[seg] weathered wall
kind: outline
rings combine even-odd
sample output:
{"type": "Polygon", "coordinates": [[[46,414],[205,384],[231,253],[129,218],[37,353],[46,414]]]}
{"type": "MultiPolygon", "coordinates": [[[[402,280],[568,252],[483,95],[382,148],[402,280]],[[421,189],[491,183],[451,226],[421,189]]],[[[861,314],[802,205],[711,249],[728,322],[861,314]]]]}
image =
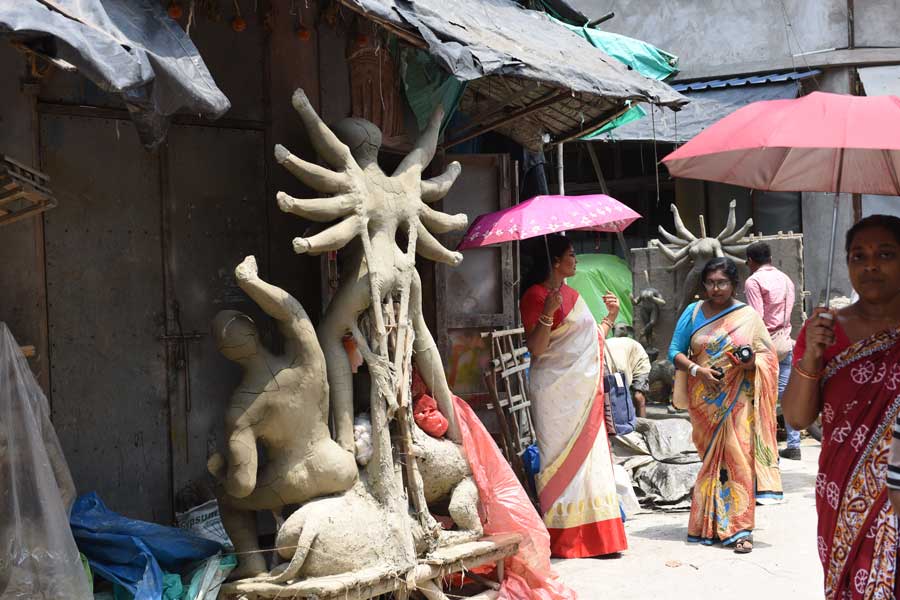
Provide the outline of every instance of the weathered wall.
{"type": "MultiPolygon", "coordinates": [[[[636,292],[647,287],[655,287],[660,291],[667,303],[661,307],[659,321],[654,332],[654,345],[659,349],[661,358],[665,357],[677,321],[680,315],[676,313],[677,300],[681,292],[681,286],[689,267],[684,267],[676,272],[670,272],[665,269],[672,263],[656,248],[637,248],[632,250],[634,261],[634,288],[636,292]]],[[[795,337],[805,317],[801,300],[804,287],[803,264],[804,237],[798,234],[777,236],[750,236],[751,241],[766,241],[771,247],[774,266],[786,273],[796,283],[796,300],[791,317],[795,337]]],[[[745,265],[739,265],[739,278],[742,283],[750,273],[745,265]]],[[[639,334],[642,330],[642,324],[638,323],[634,326],[639,334]]],[[[744,300],[742,285],[737,298],[744,300]]]]}
{"type": "MultiPolygon", "coordinates": [[[[22,57],[5,44],[0,50],[0,142],[0,152],[49,170],[61,206],[46,218],[54,224],[45,245],[44,217],[0,227],[0,316],[23,344],[36,344],[39,356],[31,364],[50,396],[62,443],[80,491],[98,490],[113,509],[134,516],[167,522],[179,491],[205,472],[205,459],[222,427],[221,411],[240,369],[219,356],[208,333],[208,322],[218,309],[231,305],[252,312],[245,299],[235,294],[230,272],[244,254],[256,253],[264,276],[291,291],[317,320],[320,302],[319,260],[292,254],[290,241],[309,225],[278,211],[273,195],[279,188],[301,197],[309,192],[273,161],[272,146],[277,140],[308,160],[315,158],[289,99],[296,86],[306,88],[314,105],[319,106],[319,37],[315,28],[316,2],[295,3],[300,14],[291,14],[291,3],[261,1],[258,11],[245,8],[246,31],[232,32],[226,14],[220,23],[199,17],[191,32],[215,80],[232,101],[233,109],[219,122],[200,122],[191,116],[177,117],[169,141],[153,153],[140,148],[119,98],[101,91],[77,73],[52,72],[40,83],[36,105],[20,89],[19,74],[25,72],[22,57]],[[187,358],[177,344],[160,338],[184,333],[198,332],[200,339],[189,343],[187,358]],[[45,248],[52,248],[52,281],[44,282],[45,248]],[[311,39],[303,40],[295,31],[299,20],[313,27],[311,39]],[[47,286],[54,300],[48,322],[47,286]]],[[[329,35],[330,87],[322,96],[333,120],[343,115],[343,33],[329,35]]],[[[254,313],[268,337],[269,321],[254,313]]]]}
{"type": "Polygon", "coordinates": [[[854,46],[858,48],[869,47],[895,47],[900,46],[900,40],[897,33],[900,26],[900,4],[895,0],[854,0],[854,46]]]}
{"type": "MultiPolygon", "coordinates": [[[[791,55],[815,50],[847,47],[847,0],[750,0],[743,2],[728,0],[670,0],[666,2],[647,2],[643,0],[623,0],[615,3],[615,18],[603,24],[603,29],[642,39],[678,56],[682,72],[679,77],[712,77],[718,75],[765,70],[775,64],[789,67],[794,63],[803,66],[803,59],[791,55]]],[[[582,5],[587,6],[599,3],[581,0],[582,5]]],[[[591,13],[602,14],[601,6],[591,13]]]]}
{"type": "MultiPolygon", "coordinates": [[[[21,345],[36,345],[37,355],[28,362],[46,391],[49,381],[43,244],[43,226],[41,218],[29,218],[0,228],[0,320],[8,324],[12,333],[21,345]]],[[[23,92],[21,77],[27,73],[24,57],[7,45],[0,45],[0,85],[0,154],[5,154],[27,165],[36,166],[37,159],[35,145],[35,119],[32,95],[23,92]]]]}

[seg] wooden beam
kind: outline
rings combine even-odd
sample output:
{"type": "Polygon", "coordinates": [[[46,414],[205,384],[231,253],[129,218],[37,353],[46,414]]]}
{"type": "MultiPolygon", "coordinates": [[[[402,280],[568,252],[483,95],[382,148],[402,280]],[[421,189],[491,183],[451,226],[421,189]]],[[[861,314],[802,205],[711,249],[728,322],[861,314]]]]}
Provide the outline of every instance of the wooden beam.
{"type": "MultiPolygon", "coordinates": [[[[594,171],[603,194],[609,195],[608,189],[602,169],[594,147],[593,142],[586,142],[586,146],[594,171]]],[[[622,231],[617,231],[616,234],[619,243],[622,247],[625,259],[631,269],[633,267],[632,260],[632,256],[626,240],[622,231]]]]}
{"type": "Polygon", "coordinates": [[[483,125],[468,128],[456,137],[444,143],[441,147],[448,148],[471,139],[492,130],[542,109],[570,96],[570,92],[567,91],[561,92],[554,90],[546,95],[542,98],[501,118],[483,125]]]}
{"type": "Polygon", "coordinates": [[[484,102],[489,105],[486,109],[479,110],[479,112],[469,115],[473,124],[466,127],[463,131],[476,127],[480,123],[496,115],[501,112],[510,105],[538,89],[541,85],[534,83],[529,86],[523,86],[520,90],[511,91],[507,96],[499,98],[485,94],[482,88],[474,90],[479,92],[491,99],[484,102]]]}
{"type": "Polygon", "coordinates": [[[406,588],[408,579],[420,584],[461,571],[465,572],[485,564],[497,564],[499,573],[503,560],[517,551],[522,537],[516,534],[501,534],[436,550],[429,557],[420,559],[418,564],[405,574],[398,574],[387,567],[369,567],[353,573],[306,579],[285,585],[249,580],[240,580],[223,584],[219,597],[230,600],[245,596],[257,599],[289,598],[294,599],[307,598],[341,600],[347,599],[362,600],[406,588]]]}
{"type": "MultiPolygon", "coordinates": [[[[37,102],[37,109],[40,114],[110,119],[130,121],[131,116],[128,110],[53,102],[37,102]]],[[[179,125],[259,131],[263,131],[269,126],[270,122],[250,119],[243,119],[221,118],[214,120],[194,115],[178,113],[171,116],[172,124],[179,125]]]]}
{"type": "Polygon", "coordinates": [[[405,41],[418,48],[424,49],[429,46],[421,37],[401,27],[390,21],[381,18],[371,13],[366,11],[349,0],[339,0],[341,5],[390,31],[405,41]]]}
{"type": "Polygon", "coordinates": [[[602,116],[589,123],[586,127],[579,128],[576,130],[571,130],[552,138],[548,146],[565,143],[582,137],[590,134],[597,130],[610,121],[618,117],[631,108],[631,106],[626,106],[607,116],[602,116]]]}

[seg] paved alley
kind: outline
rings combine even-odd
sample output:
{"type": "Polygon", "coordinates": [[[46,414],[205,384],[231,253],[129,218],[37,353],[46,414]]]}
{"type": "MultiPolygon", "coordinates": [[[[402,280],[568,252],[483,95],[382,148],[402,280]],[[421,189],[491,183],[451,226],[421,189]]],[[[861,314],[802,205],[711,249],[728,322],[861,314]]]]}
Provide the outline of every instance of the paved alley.
{"type": "Polygon", "coordinates": [[[804,440],[802,461],[781,460],[786,503],[780,505],[757,507],[757,528],[754,533],[754,551],[747,555],[737,555],[732,550],[686,543],[688,513],[642,513],[625,524],[630,549],[619,559],[591,559],[557,560],[555,566],[565,582],[578,591],[581,599],[614,598],[618,600],[721,598],[732,600],[820,599],[822,573],[816,550],[816,518],[814,500],[819,444],[811,440],[804,440]]]}

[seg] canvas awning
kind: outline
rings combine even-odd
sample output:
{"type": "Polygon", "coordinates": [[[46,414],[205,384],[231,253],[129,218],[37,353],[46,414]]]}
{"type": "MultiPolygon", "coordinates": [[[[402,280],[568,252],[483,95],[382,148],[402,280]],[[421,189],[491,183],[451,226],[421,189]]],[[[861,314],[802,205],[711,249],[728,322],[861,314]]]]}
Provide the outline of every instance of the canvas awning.
{"type": "Polygon", "coordinates": [[[10,38],[27,51],[46,57],[57,65],[71,65],[103,90],[121,94],[145,146],[152,147],[164,139],[168,123],[167,117],[182,108],[217,119],[230,108],[230,102],[216,85],[193,42],[174,20],[168,17],[164,6],[156,0],[17,0],[0,3],[0,34],[10,38]]]}
{"type": "Polygon", "coordinates": [[[544,147],[546,134],[551,144],[575,139],[595,130],[628,108],[630,102],[645,102],[677,108],[688,100],[666,84],[641,76],[609,56],[543,13],[526,9],[510,0],[341,0],[343,5],[363,15],[415,46],[428,50],[445,70],[461,81],[469,82],[459,108],[471,118],[464,130],[447,132],[447,146],[457,143],[489,130],[498,130],[532,151],[544,147]]]}
{"type": "Polygon", "coordinates": [[[686,84],[674,84],[674,88],[682,92],[690,99],[690,103],[677,113],[664,108],[652,107],[652,113],[639,120],[628,123],[595,139],[599,141],[651,141],[681,143],[688,141],[708,126],[746,105],[756,101],[797,98],[801,79],[817,75],[820,71],[808,71],[735,78],[724,80],[699,81],[686,84]]]}

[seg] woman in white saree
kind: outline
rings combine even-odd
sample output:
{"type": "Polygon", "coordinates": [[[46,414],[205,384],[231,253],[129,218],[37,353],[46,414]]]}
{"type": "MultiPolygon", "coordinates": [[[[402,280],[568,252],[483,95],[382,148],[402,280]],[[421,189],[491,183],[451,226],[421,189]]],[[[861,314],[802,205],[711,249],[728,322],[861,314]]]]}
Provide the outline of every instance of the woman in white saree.
{"type": "MultiPolygon", "coordinates": [[[[586,303],[575,290],[565,285],[565,278],[574,275],[577,261],[571,244],[563,235],[549,235],[543,257],[544,269],[522,296],[520,309],[532,358],[530,389],[542,468],[536,479],[544,521],[551,536],[551,550],[554,556],[569,558],[595,556],[620,552],[627,546],[616,490],[604,418],[603,369],[603,341],[618,313],[618,299],[609,292],[603,298],[609,312],[598,327],[586,303]]],[[[535,255],[539,265],[542,257],[535,255]]]]}

